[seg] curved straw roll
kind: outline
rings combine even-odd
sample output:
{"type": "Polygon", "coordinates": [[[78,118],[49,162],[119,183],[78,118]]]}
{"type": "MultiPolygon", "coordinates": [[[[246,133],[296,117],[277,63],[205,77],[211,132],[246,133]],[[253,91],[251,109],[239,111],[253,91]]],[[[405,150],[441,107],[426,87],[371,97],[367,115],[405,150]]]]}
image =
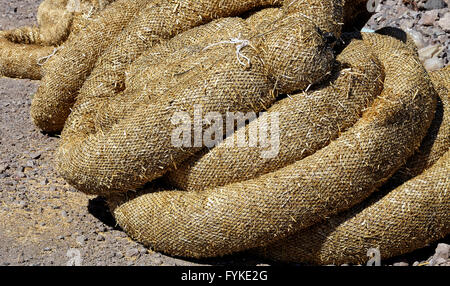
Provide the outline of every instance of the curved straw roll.
{"type": "Polygon", "coordinates": [[[364,263],[368,260],[367,251],[371,248],[379,248],[382,259],[386,259],[416,250],[444,237],[450,233],[450,201],[448,193],[450,186],[450,152],[447,152],[436,164],[422,174],[406,182],[383,197],[378,196],[361,206],[349,212],[327,220],[278,242],[263,250],[258,250],[259,254],[274,260],[304,262],[320,264],[364,263]]]}
{"type": "Polygon", "coordinates": [[[5,39],[0,36],[0,75],[15,78],[24,78],[38,80],[42,78],[44,72],[40,63],[42,63],[51,55],[55,52],[55,47],[45,47],[33,45],[22,45],[13,43],[5,39]]]}
{"type": "Polygon", "coordinates": [[[38,25],[31,27],[27,26],[3,32],[6,39],[13,43],[24,44],[31,44],[45,46],[56,46],[61,44],[68,38],[69,34],[81,27],[76,26],[81,22],[83,17],[86,21],[92,15],[102,10],[108,5],[115,0],[45,0],[39,6],[37,14],[37,19],[38,25]]]}
{"type": "MultiPolygon", "coordinates": [[[[192,29],[148,50],[130,66],[130,77],[124,90],[105,97],[86,92],[80,95],[62,134],[62,142],[57,155],[59,172],[71,184],[85,193],[107,195],[114,192],[124,192],[138,188],[159,177],[203,147],[202,142],[197,146],[182,148],[173,144],[171,134],[176,127],[171,121],[177,112],[184,111],[193,119],[196,107],[200,106],[204,113],[213,112],[224,114],[228,112],[257,112],[267,109],[275,101],[277,92],[284,93],[306,88],[309,84],[320,81],[332,68],[334,56],[327,40],[322,33],[300,13],[295,11],[289,14],[284,14],[260,30],[256,30],[241,18],[226,18],[192,29]],[[160,53],[167,55],[161,58],[160,53]]],[[[332,13],[339,18],[339,12],[325,10],[321,13],[332,13]]],[[[208,124],[202,124],[202,130],[209,128],[208,124]]],[[[194,134],[190,134],[189,141],[194,141],[194,134]]]]}
{"type": "MultiPolygon", "coordinates": [[[[126,68],[145,50],[157,43],[196,26],[224,17],[237,16],[252,10],[269,6],[276,7],[283,6],[289,12],[296,11],[302,15],[308,15],[304,19],[319,27],[334,27],[328,31],[338,35],[343,24],[342,18],[343,2],[345,2],[344,12],[350,22],[352,19],[353,4],[362,0],[345,1],[339,0],[315,1],[307,0],[235,0],[231,1],[209,0],[191,0],[187,1],[173,0],[139,0],[133,1],[117,0],[106,8],[96,17],[76,30],[82,30],[79,36],[71,36],[63,49],[56,55],[56,59],[48,65],[48,75],[43,80],[43,84],[36,94],[33,102],[31,114],[36,125],[43,130],[49,132],[56,132],[61,131],[73,105],[80,93],[85,94],[89,97],[104,97],[122,90],[124,86],[126,68]],[[79,90],[84,84],[83,91],[79,90]]],[[[74,22],[83,18],[75,17],[74,22]]]]}
{"type": "MultiPolygon", "coordinates": [[[[449,233],[449,152],[450,136],[448,117],[449,68],[430,74],[436,88],[419,62],[413,42],[401,31],[388,28],[353,39],[335,60],[336,40],[343,30],[353,30],[367,18],[366,1],[318,0],[115,0],[83,0],[77,8],[72,0],[46,0],[40,7],[37,28],[26,27],[0,33],[0,72],[9,76],[40,78],[45,74],[42,84],[34,98],[31,111],[34,122],[44,131],[57,132],[63,128],[61,145],[57,152],[57,166],[62,176],[71,184],[86,193],[106,196],[118,222],[132,237],[156,250],[179,256],[212,257],[255,248],[257,253],[276,260],[318,263],[360,263],[365,260],[367,248],[378,247],[385,258],[411,251],[449,233]],[[173,141],[174,115],[184,111],[187,128],[195,129],[199,108],[202,113],[253,112],[268,111],[227,137],[214,148],[207,151],[205,142],[196,143],[198,131],[207,132],[212,126],[212,121],[201,122],[200,129],[183,139],[188,146],[176,146],[173,141]],[[241,137],[250,141],[250,131],[263,127],[273,136],[278,132],[280,141],[275,156],[265,157],[262,146],[236,148],[227,143],[241,137]],[[178,190],[145,185],[164,175],[178,190]],[[269,118],[276,113],[281,126],[269,131],[269,118]],[[406,43],[382,34],[395,35],[406,43]]],[[[352,37],[346,35],[341,38],[344,42],[352,37]]]]}
{"type": "Polygon", "coordinates": [[[273,259],[287,262],[291,261],[321,264],[365,263],[368,259],[367,252],[371,247],[380,249],[382,259],[386,259],[413,251],[446,236],[450,233],[450,201],[448,193],[450,186],[450,154],[449,150],[450,130],[450,104],[449,100],[450,82],[450,68],[448,68],[430,74],[431,78],[439,96],[435,117],[428,132],[419,149],[408,161],[389,181],[384,187],[369,200],[351,210],[294,234],[264,249],[254,250],[257,254],[273,259]]]}
{"type": "Polygon", "coordinates": [[[279,169],[304,158],[326,146],[360,119],[362,113],[372,104],[374,99],[379,96],[383,87],[384,73],[379,61],[369,48],[361,41],[353,41],[337,58],[338,64],[330,83],[315,91],[295,94],[277,102],[259,119],[252,122],[244,128],[237,130],[232,136],[209,151],[202,152],[186,162],[178,166],[176,170],[166,176],[171,184],[183,190],[197,191],[255,178],[259,176],[279,169]],[[254,130],[258,130],[261,124],[270,125],[271,116],[275,113],[279,114],[279,145],[278,155],[270,158],[263,155],[269,149],[259,146],[244,146],[237,148],[233,142],[237,142],[240,137],[246,138],[249,143],[249,134],[254,130]]]}
{"type": "Polygon", "coordinates": [[[364,40],[383,65],[386,75],[383,91],[357,123],[328,145],[310,156],[274,172],[243,182],[197,192],[150,190],[145,194],[131,193],[124,203],[112,200],[111,206],[117,221],[131,237],[157,250],[173,255],[195,257],[219,256],[256,247],[266,246],[289,235],[314,224],[329,216],[352,207],[365,199],[399,169],[418,147],[431,123],[436,105],[435,92],[427,74],[414,53],[398,40],[385,36],[374,34],[364,36],[364,40]]]}
{"type": "Polygon", "coordinates": [[[437,108],[435,114],[435,118],[433,123],[428,132],[427,136],[422,143],[421,148],[408,161],[405,167],[394,177],[396,181],[404,182],[418,175],[433,165],[450,147],[450,66],[447,66],[446,68],[436,71],[430,73],[430,77],[439,96],[437,108]]]}
{"type": "Polygon", "coordinates": [[[103,52],[137,12],[143,8],[148,1],[140,0],[134,1],[122,0],[118,0],[107,7],[92,20],[82,32],[69,38],[65,45],[65,48],[55,55],[46,67],[46,74],[42,81],[40,86],[32,101],[31,114],[34,123],[43,130],[49,132],[56,132],[61,130],[75,100],[76,93],[81,86],[91,71],[99,55],[103,52]]]}
{"type": "Polygon", "coordinates": [[[91,20],[91,16],[103,9],[113,0],[45,0],[40,4],[37,15],[37,19],[38,25],[31,27],[27,26],[7,31],[0,31],[0,75],[9,77],[24,78],[39,80],[44,76],[44,67],[49,58],[53,56],[61,47],[56,47],[62,45],[69,36],[78,33],[91,20]]]}
{"type": "Polygon", "coordinates": [[[92,81],[92,90],[88,92],[104,96],[121,89],[121,81],[127,66],[146,49],[163,40],[168,39],[179,33],[218,18],[236,15],[255,8],[278,2],[278,0],[236,0],[228,1],[206,0],[190,0],[186,1],[172,0],[138,0],[134,1],[122,0],[117,0],[95,17],[79,35],[69,40],[64,49],[57,54],[54,61],[49,64],[47,76],[43,79],[43,83],[34,98],[31,111],[34,122],[39,128],[49,132],[61,131],[64,124],[77,97],[78,92],[88,77],[87,87],[92,81]],[[106,90],[94,91],[101,82],[106,90]]]}

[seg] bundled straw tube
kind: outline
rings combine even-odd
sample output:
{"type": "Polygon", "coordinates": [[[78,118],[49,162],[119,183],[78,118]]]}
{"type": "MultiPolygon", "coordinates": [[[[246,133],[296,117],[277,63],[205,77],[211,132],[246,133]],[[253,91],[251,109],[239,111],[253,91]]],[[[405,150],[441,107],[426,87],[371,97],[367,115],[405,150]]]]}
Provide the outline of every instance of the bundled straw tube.
{"type": "Polygon", "coordinates": [[[135,239],[158,250],[174,255],[194,257],[219,256],[259,246],[266,246],[291,234],[314,224],[329,216],[352,207],[365,199],[399,169],[418,147],[425,136],[433,118],[436,102],[435,92],[427,74],[414,53],[398,40],[385,36],[375,34],[364,36],[364,40],[383,65],[386,75],[383,92],[355,125],[326,147],[307,157],[277,171],[243,182],[197,192],[151,190],[146,194],[131,194],[123,204],[112,201],[112,208],[119,224],[135,239]]]}

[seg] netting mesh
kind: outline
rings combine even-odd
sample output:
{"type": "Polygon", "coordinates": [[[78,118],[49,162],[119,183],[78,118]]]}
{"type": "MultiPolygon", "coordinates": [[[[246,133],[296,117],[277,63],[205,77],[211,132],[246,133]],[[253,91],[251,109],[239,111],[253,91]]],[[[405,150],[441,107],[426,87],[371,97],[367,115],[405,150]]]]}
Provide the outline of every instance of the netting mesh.
{"type": "MultiPolygon", "coordinates": [[[[44,79],[32,103],[31,116],[38,127],[49,132],[62,131],[61,142],[56,154],[58,171],[69,183],[83,192],[106,197],[118,224],[133,238],[156,250],[177,256],[212,257],[252,249],[258,254],[277,260],[317,263],[362,263],[369,248],[378,247],[384,258],[410,252],[450,233],[449,162],[448,92],[450,83],[449,68],[429,75],[420,63],[413,43],[401,30],[387,29],[367,34],[341,32],[351,27],[352,32],[367,16],[366,1],[315,0],[177,1],[87,1],[81,10],[91,7],[89,15],[67,11],[68,1],[45,1],[41,9],[39,28],[23,28],[5,33],[0,40],[0,72],[4,75],[44,79]],[[172,143],[173,115],[180,111],[193,119],[199,106],[203,113],[265,112],[218,142],[217,146],[177,146],[172,143]],[[262,127],[280,136],[276,157],[264,157],[262,145],[235,147],[232,143],[240,137],[250,141],[250,131],[262,127]],[[273,114],[278,114],[279,126],[275,130],[267,123],[273,114]],[[35,58],[44,60],[44,66],[32,64],[35,58]],[[28,55],[30,64],[16,65],[28,55]],[[45,21],[54,23],[54,29],[46,29],[45,21]],[[53,14],[43,13],[49,7],[53,14]]],[[[200,132],[208,131],[212,122],[202,122],[200,132]]],[[[195,142],[195,133],[187,137],[185,143],[195,142]]]]}

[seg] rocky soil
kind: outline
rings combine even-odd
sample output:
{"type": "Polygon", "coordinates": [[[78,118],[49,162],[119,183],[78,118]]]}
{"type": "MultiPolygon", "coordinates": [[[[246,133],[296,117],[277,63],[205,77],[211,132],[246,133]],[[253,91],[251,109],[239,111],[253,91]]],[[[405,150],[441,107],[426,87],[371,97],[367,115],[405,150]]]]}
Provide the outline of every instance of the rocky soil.
{"type": "Polygon", "coordinates": [[[366,27],[374,30],[388,26],[400,28],[409,34],[415,42],[419,50],[419,54],[425,66],[429,70],[437,70],[449,64],[450,60],[450,13],[449,4],[450,0],[421,0],[417,1],[407,0],[381,0],[376,13],[371,19],[366,27]]]}
{"type": "MultiPolygon", "coordinates": [[[[35,128],[30,119],[29,112],[32,97],[40,83],[35,81],[0,78],[0,265],[65,265],[69,264],[96,265],[266,265],[271,264],[245,254],[212,260],[187,260],[170,257],[154,252],[131,240],[127,236],[116,224],[101,199],[82,195],[63,181],[54,170],[53,161],[53,154],[58,143],[58,138],[43,134],[35,128]]],[[[419,45],[423,59],[430,70],[449,64],[450,41],[449,26],[450,11],[445,1],[398,1],[388,0],[382,1],[377,14],[372,18],[367,27],[373,29],[389,25],[399,27],[411,33],[419,45]]],[[[41,1],[25,0],[0,0],[0,30],[8,29],[24,25],[34,24],[37,7],[41,1]]],[[[448,238],[426,248],[405,256],[383,261],[383,265],[450,265],[449,254],[450,247],[448,238]]]]}

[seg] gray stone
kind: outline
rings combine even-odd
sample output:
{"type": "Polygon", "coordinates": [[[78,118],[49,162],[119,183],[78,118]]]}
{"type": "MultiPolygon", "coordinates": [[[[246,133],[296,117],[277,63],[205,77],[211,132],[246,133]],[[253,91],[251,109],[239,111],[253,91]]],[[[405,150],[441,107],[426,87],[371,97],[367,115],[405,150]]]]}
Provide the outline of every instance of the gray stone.
{"type": "Polygon", "coordinates": [[[116,255],[114,256],[120,259],[124,257],[125,256],[121,253],[123,252],[117,252],[113,255],[116,255]]]}
{"type": "Polygon", "coordinates": [[[139,252],[137,248],[130,248],[132,249],[128,249],[126,252],[126,256],[129,257],[139,256],[139,252]]]}
{"type": "Polygon", "coordinates": [[[81,245],[84,245],[85,241],[87,241],[87,238],[83,235],[81,235],[76,238],[76,242],[81,245]]]}
{"type": "Polygon", "coordinates": [[[433,258],[436,259],[440,258],[447,259],[449,258],[450,250],[450,245],[443,243],[439,243],[437,247],[434,254],[433,258]]]}
{"type": "Polygon", "coordinates": [[[435,71],[440,69],[444,67],[444,64],[443,59],[439,59],[438,57],[433,57],[433,58],[425,60],[424,62],[424,66],[427,71],[435,71]]]}
{"type": "Polygon", "coordinates": [[[1,164],[0,167],[0,174],[7,170],[9,167],[9,165],[7,164],[1,164]]]}
{"type": "Polygon", "coordinates": [[[16,175],[17,178],[24,178],[27,176],[22,172],[17,172],[16,175]]]}
{"type": "Polygon", "coordinates": [[[423,5],[424,9],[428,10],[439,9],[446,8],[447,6],[447,4],[442,0],[429,0],[423,5]]]}
{"type": "Polygon", "coordinates": [[[35,153],[31,153],[30,156],[32,159],[39,159],[41,157],[42,153],[40,152],[33,152],[35,153]]]}
{"type": "Polygon", "coordinates": [[[436,22],[438,18],[438,11],[428,11],[423,14],[421,19],[419,22],[419,24],[429,26],[433,26],[436,22]]]}
{"type": "Polygon", "coordinates": [[[19,201],[18,206],[23,209],[24,208],[26,208],[28,206],[26,202],[22,200],[23,201],[19,201]]]}
{"type": "Polygon", "coordinates": [[[449,32],[450,32],[450,12],[448,12],[437,22],[438,24],[444,31],[449,32]]]}
{"type": "Polygon", "coordinates": [[[421,49],[418,51],[419,55],[419,58],[423,61],[427,59],[433,58],[433,57],[438,55],[442,52],[444,48],[441,45],[437,44],[435,45],[431,45],[421,49]]]}
{"type": "Polygon", "coordinates": [[[409,266],[409,264],[405,262],[397,262],[399,263],[394,263],[393,266],[409,266]]]}
{"type": "Polygon", "coordinates": [[[410,36],[413,40],[416,45],[418,50],[422,49],[423,48],[428,45],[427,44],[425,40],[421,33],[416,31],[412,29],[405,30],[410,36]]]}

